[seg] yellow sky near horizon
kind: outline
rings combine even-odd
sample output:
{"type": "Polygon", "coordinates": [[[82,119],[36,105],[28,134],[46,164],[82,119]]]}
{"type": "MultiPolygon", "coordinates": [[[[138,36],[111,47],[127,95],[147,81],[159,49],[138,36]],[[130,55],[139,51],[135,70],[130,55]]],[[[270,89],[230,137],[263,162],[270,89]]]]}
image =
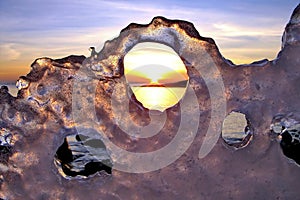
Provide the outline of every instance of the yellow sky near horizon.
{"type": "MultiPolygon", "coordinates": [[[[25,75],[29,73],[31,69],[30,66],[34,61],[35,60],[30,60],[22,59],[24,60],[20,60],[4,61],[0,60],[0,82],[15,82],[21,76],[25,75]]],[[[233,56],[225,56],[225,58],[228,58],[236,64],[247,64],[256,61],[255,59],[252,59],[248,57],[245,57],[241,55],[237,55],[233,56]]],[[[267,52],[263,50],[257,50],[257,53],[266,54],[271,56],[264,56],[269,58],[274,55],[274,51],[270,50],[271,51],[267,52]]],[[[232,50],[222,50],[223,57],[225,55],[236,53],[232,50]]],[[[69,55],[62,55],[61,58],[68,56],[69,55]]],[[[87,55],[85,56],[88,56],[88,52],[87,55]]]]}
{"type": "Polygon", "coordinates": [[[26,75],[30,72],[31,68],[30,67],[31,63],[28,61],[21,61],[17,60],[9,61],[1,61],[0,59],[0,82],[16,82],[20,76],[25,75],[26,75]]]}
{"type": "MultiPolygon", "coordinates": [[[[29,73],[31,69],[30,66],[34,61],[34,59],[26,58],[19,58],[21,59],[13,60],[0,60],[0,82],[15,82],[20,76],[25,75],[29,73]]],[[[247,49],[239,49],[240,53],[241,54],[236,54],[236,50],[230,49],[220,49],[221,52],[224,57],[231,60],[232,61],[236,64],[247,64],[253,62],[257,60],[257,58],[255,55],[251,56],[243,56],[241,52],[250,54],[254,54],[263,55],[262,58],[265,57],[270,59],[275,58],[274,55],[276,55],[280,51],[276,49],[275,50],[271,49],[268,51],[262,49],[258,49],[254,51],[254,52],[247,49]],[[228,55],[233,55],[231,56],[228,55]]],[[[89,52],[87,50],[86,56],[89,56],[89,52]]],[[[62,55],[61,58],[68,56],[69,55],[62,55]]]]}
{"type": "MultiPolygon", "coordinates": [[[[188,79],[187,72],[185,66],[180,58],[173,49],[165,45],[157,43],[149,42],[139,43],[125,55],[124,60],[124,68],[125,76],[128,82],[138,82],[143,79],[151,81],[148,84],[156,84],[164,82],[167,78],[170,82],[176,82],[188,79]]],[[[143,83],[147,84],[147,82],[143,83]]]]}
{"type": "MultiPolygon", "coordinates": [[[[20,76],[25,75],[31,70],[30,66],[36,58],[43,57],[49,57],[54,59],[61,58],[65,57],[71,54],[80,55],[84,55],[88,57],[90,53],[87,48],[80,47],[74,48],[65,47],[67,49],[61,48],[63,49],[55,51],[52,49],[49,53],[47,48],[39,49],[34,48],[30,49],[25,49],[23,53],[21,49],[17,49],[17,46],[9,45],[2,48],[0,44],[0,82],[15,82],[20,76]]],[[[227,42],[233,42],[225,39],[221,37],[219,38],[216,36],[212,35],[216,42],[222,55],[226,58],[231,60],[236,64],[248,64],[255,61],[265,58],[274,59],[280,50],[280,41],[277,41],[275,36],[272,40],[274,40],[273,44],[262,43],[258,46],[238,47],[233,46],[233,47],[228,46],[227,42]]],[[[151,60],[160,60],[160,63],[156,63],[162,65],[166,66],[162,58],[166,52],[172,52],[176,58],[177,54],[170,48],[166,50],[167,46],[161,47],[163,46],[158,47],[154,45],[150,46],[142,46],[143,52],[141,51],[141,47],[135,46],[127,55],[132,53],[137,56],[137,60],[139,56],[135,49],[139,49],[139,54],[150,55],[151,51],[156,51],[155,56],[157,56],[151,60]]],[[[229,35],[228,28],[223,32],[229,35]]],[[[102,47],[98,47],[96,51],[100,51],[102,47]]],[[[115,31],[110,30],[110,35],[115,31]]],[[[175,66],[175,72],[176,70],[175,63],[171,66],[175,66]]],[[[94,40],[96,36],[93,36],[92,39],[94,40]]],[[[141,43],[137,45],[143,45],[141,43]]],[[[105,36],[108,38],[110,36],[105,36]]],[[[96,33],[93,34],[97,35],[96,33]]],[[[83,40],[86,41],[87,39],[83,40]]]]}
{"type": "MultiPolygon", "coordinates": [[[[39,56],[35,57],[26,55],[22,56],[9,57],[5,55],[0,55],[1,59],[0,60],[0,82],[15,82],[20,76],[25,75],[31,71],[30,66],[36,58],[43,57],[43,56],[39,56]]],[[[218,46],[222,55],[226,58],[232,60],[236,64],[248,64],[263,58],[274,59],[280,50],[279,46],[274,45],[274,48],[269,49],[251,48],[238,48],[240,49],[234,48],[221,48],[219,47],[223,45],[221,40],[219,45],[217,39],[216,41],[218,46]]],[[[156,57],[155,60],[161,60],[165,53],[164,49],[160,48],[156,49],[157,53],[154,53],[156,57]],[[162,53],[160,56],[158,52],[162,53]]],[[[68,56],[69,54],[67,51],[65,55],[63,52],[58,52],[55,56],[45,55],[46,57],[50,57],[55,59],[58,58],[62,58],[68,56]]],[[[151,46],[149,47],[144,47],[142,52],[141,50],[139,54],[149,55],[153,50],[151,46]]],[[[86,47],[86,50],[82,51],[79,53],[73,53],[79,55],[84,55],[88,57],[90,53],[86,47]]],[[[165,65],[164,61],[156,65],[165,65]]],[[[170,48],[170,49],[166,51],[172,52],[174,50],[170,48]]],[[[127,55],[127,56],[133,53],[131,50],[127,55]]],[[[134,54],[140,59],[136,51],[134,54]]],[[[173,55],[178,57],[175,51],[173,55]]],[[[176,64],[174,64],[175,68],[176,72],[176,64]]],[[[152,66],[151,68],[153,69],[156,68],[152,66]]],[[[164,45],[163,48],[168,47],[164,45]]],[[[144,63],[145,66],[148,63],[144,63]]],[[[99,51],[100,49],[96,49],[99,51]]]]}

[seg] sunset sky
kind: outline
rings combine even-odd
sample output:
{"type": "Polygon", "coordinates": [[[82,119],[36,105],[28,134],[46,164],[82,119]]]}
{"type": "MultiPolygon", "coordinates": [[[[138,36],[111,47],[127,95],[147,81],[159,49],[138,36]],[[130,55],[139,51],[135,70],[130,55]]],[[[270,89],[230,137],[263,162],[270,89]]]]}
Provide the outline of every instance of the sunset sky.
{"type": "Polygon", "coordinates": [[[71,54],[87,56],[91,53],[87,50],[91,46],[95,46],[97,51],[101,49],[104,42],[118,36],[119,32],[131,22],[141,23],[145,24],[150,22],[153,17],[160,15],[172,19],[180,19],[187,20],[193,23],[202,36],[211,37],[215,40],[223,56],[237,63],[247,63],[265,58],[271,59],[275,58],[280,48],[283,30],[299,0],[231,0],[225,1],[219,0],[193,1],[165,0],[129,1],[91,0],[87,1],[65,0],[42,1],[38,0],[13,0],[7,1],[1,0],[0,8],[0,81],[14,81],[21,75],[29,73],[31,63],[38,57],[62,58],[71,54]]]}
{"type": "Polygon", "coordinates": [[[187,71],[183,62],[173,49],[163,44],[148,42],[138,44],[127,53],[124,59],[125,76],[126,76],[128,82],[137,85],[153,84],[154,85],[166,83],[173,83],[186,80],[188,79],[187,71]]]}

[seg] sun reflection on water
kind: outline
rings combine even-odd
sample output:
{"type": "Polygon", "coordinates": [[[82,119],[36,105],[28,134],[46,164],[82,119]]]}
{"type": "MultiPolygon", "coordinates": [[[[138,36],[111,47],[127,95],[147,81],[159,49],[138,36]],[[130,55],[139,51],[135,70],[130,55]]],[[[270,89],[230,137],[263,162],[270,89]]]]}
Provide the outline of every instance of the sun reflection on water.
{"type": "Polygon", "coordinates": [[[151,110],[157,110],[162,111],[178,103],[178,101],[182,98],[186,88],[180,87],[168,87],[170,88],[164,87],[132,87],[133,92],[138,100],[142,102],[143,106],[151,110]]]}

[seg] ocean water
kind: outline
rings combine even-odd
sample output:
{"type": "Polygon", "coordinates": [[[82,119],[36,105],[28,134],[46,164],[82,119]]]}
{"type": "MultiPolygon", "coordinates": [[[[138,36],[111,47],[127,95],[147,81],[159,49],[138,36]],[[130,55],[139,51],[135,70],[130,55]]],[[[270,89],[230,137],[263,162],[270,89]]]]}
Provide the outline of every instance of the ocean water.
{"type": "Polygon", "coordinates": [[[184,87],[132,87],[133,92],[135,95],[138,101],[142,103],[144,107],[154,110],[158,110],[162,111],[178,103],[182,98],[185,92],[186,88],[184,87]]]}
{"type": "Polygon", "coordinates": [[[8,87],[9,91],[10,94],[15,97],[17,96],[18,90],[15,85],[16,84],[7,84],[3,83],[5,84],[1,83],[0,85],[3,86],[4,85],[8,87]]]}

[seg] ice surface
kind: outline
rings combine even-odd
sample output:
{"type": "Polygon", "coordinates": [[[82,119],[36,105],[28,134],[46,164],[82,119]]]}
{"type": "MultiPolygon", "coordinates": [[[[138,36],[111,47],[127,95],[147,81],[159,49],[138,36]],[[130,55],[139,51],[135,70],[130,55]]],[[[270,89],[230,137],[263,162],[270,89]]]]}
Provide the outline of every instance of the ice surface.
{"type": "Polygon", "coordinates": [[[300,6],[298,5],[296,9],[294,11],[289,22],[286,27],[282,38],[282,47],[285,47],[286,45],[295,44],[299,44],[300,40],[300,33],[299,35],[300,29],[300,25],[299,27],[300,19],[300,6]]]}
{"type": "Polygon", "coordinates": [[[18,90],[25,89],[28,87],[30,82],[27,80],[26,80],[25,76],[24,78],[22,77],[16,82],[16,86],[18,90]]]}
{"type": "Polygon", "coordinates": [[[300,113],[300,82],[299,5],[295,10],[283,36],[282,49],[275,61],[264,61],[248,65],[235,66],[221,55],[213,39],[200,36],[192,24],[188,22],[155,17],[149,25],[131,24],[121,32],[119,37],[107,42],[102,50],[88,58],[81,56],[72,56],[55,60],[48,58],[37,59],[32,65],[32,71],[22,78],[28,85],[21,81],[18,97],[9,95],[7,87],[0,87],[0,125],[3,143],[2,147],[9,144],[11,148],[6,152],[1,152],[0,183],[0,198],[7,199],[191,199],[299,199],[300,167],[288,161],[279,144],[270,133],[270,126],[274,117],[279,114],[300,113]],[[132,124],[143,127],[151,123],[151,117],[146,109],[133,98],[129,98],[129,106],[123,106],[123,100],[128,98],[128,86],[124,77],[123,59],[127,52],[136,44],[144,41],[162,43],[173,48],[182,59],[189,75],[189,89],[195,93],[196,104],[174,106],[166,111],[167,117],[163,127],[158,134],[149,138],[134,138],[123,132],[115,123],[111,104],[117,106],[120,113],[129,111],[130,117],[122,120],[123,124],[132,124]],[[62,176],[54,161],[58,149],[70,134],[67,130],[75,129],[83,136],[104,141],[107,151],[113,163],[112,174],[95,173],[82,179],[67,179],[62,176]],[[232,111],[238,111],[246,114],[254,130],[254,138],[248,146],[237,151],[225,148],[220,137],[222,123],[226,115],[232,111]],[[136,171],[144,164],[146,173],[128,173],[130,161],[136,161],[136,157],[115,153],[112,149],[116,147],[132,152],[141,152],[145,154],[162,149],[175,140],[177,145],[171,151],[165,152],[144,163],[136,162],[136,171]],[[180,158],[156,170],[151,170],[157,163],[157,159],[164,158],[168,159],[178,154],[180,158]],[[182,130],[183,136],[179,141],[176,132],[182,130]],[[182,119],[189,122],[180,127],[182,119]],[[199,127],[192,125],[199,120],[199,127]],[[7,140],[7,132],[13,138],[7,140]],[[188,118],[197,114],[201,117],[188,118]],[[181,119],[181,114],[185,114],[186,118],[181,119]],[[112,142],[107,144],[106,138],[112,142]],[[185,111],[181,113],[182,106],[185,111]],[[193,134],[195,128],[197,133],[193,134]]]}

